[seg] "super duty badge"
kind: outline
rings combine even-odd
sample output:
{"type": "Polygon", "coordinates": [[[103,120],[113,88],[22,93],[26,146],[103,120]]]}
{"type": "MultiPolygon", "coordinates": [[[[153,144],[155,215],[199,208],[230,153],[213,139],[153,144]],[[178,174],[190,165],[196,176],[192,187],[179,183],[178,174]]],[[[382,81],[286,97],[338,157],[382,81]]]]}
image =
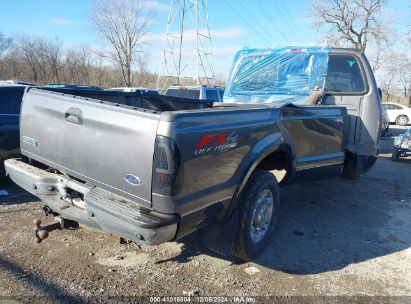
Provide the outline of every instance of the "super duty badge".
{"type": "Polygon", "coordinates": [[[22,136],[22,141],[27,144],[30,145],[35,146],[33,147],[37,147],[37,140],[26,136],[22,136]]]}

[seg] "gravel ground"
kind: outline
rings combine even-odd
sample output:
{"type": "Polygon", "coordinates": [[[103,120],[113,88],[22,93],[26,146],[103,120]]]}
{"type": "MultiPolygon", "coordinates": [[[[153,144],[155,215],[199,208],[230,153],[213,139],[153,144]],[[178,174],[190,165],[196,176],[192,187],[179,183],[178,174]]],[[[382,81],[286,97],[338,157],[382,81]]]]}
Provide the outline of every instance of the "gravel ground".
{"type": "MultiPolygon", "coordinates": [[[[270,245],[257,261],[250,263],[240,263],[234,259],[215,256],[202,246],[198,234],[191,235],[180,242],[168,243],[155,247],[119,246],[117,239],[107,234],[92,232],[83,228],[73,231],[54,231],[47,240],[39,245],[35,244],[32,232],[32,220],[40,216],[46,222],[52,220],[43,215],[38,201],[9,182],[3,183],[0,188],[8,190],[10,195],[0,197],[0,303],[39,302],[110,302],[148,301],[150,296],[183,296],[196,295],[219,296],[275,296],[282,301],[325,301],[355,300],[359,303],[372,302],[411,303],[411,157],[394,163],[389,159],[392,142],[392,137],[386,137],[382,142],[382,153],[373,169],[356,181],[339,178],[287,187],[282,190],[281,214],[270,245]]],[[[392,128],[391,134],[395,135],[403,130],[392,128]]]]}

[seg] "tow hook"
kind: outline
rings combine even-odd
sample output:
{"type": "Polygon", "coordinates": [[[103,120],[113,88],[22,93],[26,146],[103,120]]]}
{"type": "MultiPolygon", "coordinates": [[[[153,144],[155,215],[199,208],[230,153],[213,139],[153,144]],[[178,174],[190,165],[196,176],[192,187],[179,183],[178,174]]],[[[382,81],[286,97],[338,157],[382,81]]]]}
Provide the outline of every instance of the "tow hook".
{"type": "Polygon", "coordinates": [[[47,224],[43,225],[41,219],[35,219],[33,222],[34,226],[34,232],[37,244],[38,243],[40,243],[49,236],[49,232],[59,229],[59,230],[64,229],[64,219],[60,217],[55,217],[56,220],[47,224]]]}

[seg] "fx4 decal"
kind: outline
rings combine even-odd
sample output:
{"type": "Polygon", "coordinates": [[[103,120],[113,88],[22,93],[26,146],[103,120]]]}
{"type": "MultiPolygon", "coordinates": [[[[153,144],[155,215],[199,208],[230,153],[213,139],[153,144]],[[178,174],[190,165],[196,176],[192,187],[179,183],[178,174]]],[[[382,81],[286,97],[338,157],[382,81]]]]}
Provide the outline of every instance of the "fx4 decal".
{"type": "Polygon", "coordinates": [[[229,131],[222,133],[208,134],[203,136],[199,141],[197,145],[197,149],[194,151],[195,155],[200,155],[211,152],[224,152],[232,149],[236,147],[238,143],[237,144],[238,135],[234,131],[230,132],[229,131]]]}

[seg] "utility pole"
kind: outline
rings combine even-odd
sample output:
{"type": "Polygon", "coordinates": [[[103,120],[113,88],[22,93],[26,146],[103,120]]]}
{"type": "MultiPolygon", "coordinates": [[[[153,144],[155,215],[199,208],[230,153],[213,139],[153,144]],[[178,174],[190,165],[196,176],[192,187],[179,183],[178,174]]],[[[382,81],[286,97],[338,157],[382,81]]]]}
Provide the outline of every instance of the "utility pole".
{"type": "Polygon", "coordinates": [[[214,73],[212,49],[211,45],[212,41],[209,26],[207,0],[171,0],[169,13],[161,59],[160,68],[157,83],[157,88],[163,91],[169,86],[174,84],[203,85],[214,85],[214,73]]]}

